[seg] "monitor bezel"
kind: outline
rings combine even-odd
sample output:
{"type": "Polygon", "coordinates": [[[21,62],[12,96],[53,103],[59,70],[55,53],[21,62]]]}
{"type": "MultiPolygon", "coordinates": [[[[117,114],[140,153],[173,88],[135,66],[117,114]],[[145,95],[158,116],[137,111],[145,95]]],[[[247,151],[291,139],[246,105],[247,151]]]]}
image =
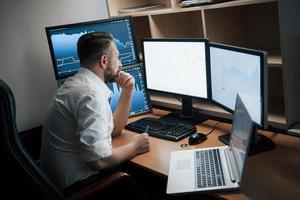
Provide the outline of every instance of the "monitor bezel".
{"type": "Polygon", "coordinates": [[[208,101],[211,97],[211,93],[210,89],[211,89],[210,85],[209,85],[211,81],[210,80],[209,58],[208,49],[208,39],[200,38],[146,38],[142,39],[142,54],[143,56],[144,74],[146,89],[151,92],[156,92],[160,94],[167,94],[177,96],[185,97],[189,97],[195,99],[205,100],[208,101]],[[205,46],[205,50],[206,56],[205,54],[206,64],[206,77],[207,93],[207,97],[201,97],[189,95],[182,94],[173,92],[169,92],[160,90],[152,89],[148,88],[147,80],[146,76],[146,72],[145,57],[144,46],[144,42],[204,42],[205,46]]]}
{"type": "MultiPolygon", "coordinates": [[[[146,84],[144,89],[146,96],[147,100],[146,98],[149,107],[148,110],[147,110],[143,112],[132,114],[130,115],[129,113],[129,118],[130,118],[142,115],[148,114],[153,112],[152,106],[150,98],[150,95],[147,89],[146,88],[146,84]]],[[[128,70],[132,68],[139,67],[139,68],[141,71],[142,77],[145,85],[144,66],[143,63],[136,63],[138,64],[134,64],[123,67],[122,68],[121,70],[125,72],[128,72],[125,70],[128,70]]]]}
{"type": "MultiPolygon", "coordinates": [[[[268,118],[268,111],[267,107],[268,107],[267,101],[268,103],[267,86],[268,79],[267,72],[267,56],[268,56],[267,52],[260,50],[256,50],[248,48],[240,47],[218,43],[208,42],[208,46],[209,56],[210,54],[210,49],[211,47],[228,50],[243,53],[254,55],[260,57],[261,73],[260,81],[261,89],[262,104],[261,121],[262,124],[259,124],[253,121],[253,122],[256,126],[260,128],[267,129],[268,125],[267,116],[268,118]]],[[[227,111],[233,114],[234,110],[221,103],[213,99],[212,79],[212,77],[210,81],[211,91],[211,101],[215,104],[227,111]]],[[[211,55],[209,59],[210,71],[210,75],[211,73],[211,55]]]]}
{"type": "Polygon", "coordinates": [[[77,73],[65,75],[62,76],[58,74],[58,70],[57,69],[55,56],[53,46],[52,44],[50,32],[54,30],[61,29],[69,28],[87,25],[91,25],[99,23],[105,23],[119,20],[123,20],[128,19],[131,27],[132,32],[131,32],[134,45],[134,53],[136,57],[136,62],[134,63],[125,64],[124,66],[127,66],[136,64],[140,63],[140,59],[137,50],[137,45],[135,36],[134,31],[134,29],[131,16],[124,16],[120,17],[112,17],[110,18],[97,20],[74,23],[67,24],[54,26],[45,27],[47,38],[48,43],[50,51],[51,58],[56,80],[64,79],[70,76],[72,76],[77,73]]]}

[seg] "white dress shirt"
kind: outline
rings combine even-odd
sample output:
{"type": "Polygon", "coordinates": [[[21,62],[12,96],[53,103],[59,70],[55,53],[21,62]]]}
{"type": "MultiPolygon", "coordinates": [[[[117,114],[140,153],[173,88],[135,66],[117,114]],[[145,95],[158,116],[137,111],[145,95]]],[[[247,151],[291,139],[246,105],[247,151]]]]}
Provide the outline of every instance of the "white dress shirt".
{"type": "Polygon", "coordinates": [[[43,130],[41,158],[41,168],[55,185],[62,189],[77,181],[82,180],[98,172],[92,171],[87,167],[86,162],[95,161],[110,156],[112,153],[111,134],[113,129],[113,118],[111,109],[109,103],[109,99],[112,95],[112,93],[103,81],[91,71],[85,68],[81,68],[77,74],[67,79],[64,84],[60,87],[51,102],[47,112],[43,130]]]}

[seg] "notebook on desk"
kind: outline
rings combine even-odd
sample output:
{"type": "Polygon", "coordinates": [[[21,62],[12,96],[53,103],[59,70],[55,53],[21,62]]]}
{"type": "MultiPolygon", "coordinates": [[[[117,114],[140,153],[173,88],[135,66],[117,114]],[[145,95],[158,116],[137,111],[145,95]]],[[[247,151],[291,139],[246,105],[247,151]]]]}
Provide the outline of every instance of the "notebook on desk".
{"type": "Polygon", "coordinates": [[[250,143],[253,126],[252,120],[239,95],[237,95],[235,110],[233,116],[233,122],[231,136],[229,145],[227,146],[178,151],[171,152],[167,189],[168,194],[199,192],[209,191],[226,190],[232,189],[240,187],[246,159],[250,143]]]}

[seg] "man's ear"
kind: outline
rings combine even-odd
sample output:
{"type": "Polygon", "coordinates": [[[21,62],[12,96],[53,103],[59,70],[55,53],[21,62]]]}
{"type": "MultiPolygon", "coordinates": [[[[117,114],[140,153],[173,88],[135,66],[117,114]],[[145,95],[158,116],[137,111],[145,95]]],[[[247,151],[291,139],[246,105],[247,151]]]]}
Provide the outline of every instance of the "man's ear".
{"type": "Polygon", "coordinates": [[[99,64],[101,68],[106,69],[106,68],[108,64],[108,56],[105,54],[101,56],[99,60],[99,64]]]}

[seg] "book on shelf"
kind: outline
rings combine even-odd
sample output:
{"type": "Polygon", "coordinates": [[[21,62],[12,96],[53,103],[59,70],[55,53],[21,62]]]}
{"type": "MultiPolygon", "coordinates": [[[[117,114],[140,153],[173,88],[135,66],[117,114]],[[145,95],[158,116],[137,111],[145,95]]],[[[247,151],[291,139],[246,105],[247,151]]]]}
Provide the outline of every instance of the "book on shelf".
{"type": "Polygon", "coordinates": [[[231,0],[182,0],[180,4],[179,3],[180,7],[189,7],[198,6],[210,4],[223,3],[221,2],[233,1],[231,0]]]}
{"type": "Polygon", "coordinates": [[[148,5],[143,5],[131,7],[125,8],[121,8],[117,11],[120,13],[125,13],[136,12],[145,10],[150,9],[161,7],[163,7],[166,5],[162,4],[146,4],[148,5]]]}

